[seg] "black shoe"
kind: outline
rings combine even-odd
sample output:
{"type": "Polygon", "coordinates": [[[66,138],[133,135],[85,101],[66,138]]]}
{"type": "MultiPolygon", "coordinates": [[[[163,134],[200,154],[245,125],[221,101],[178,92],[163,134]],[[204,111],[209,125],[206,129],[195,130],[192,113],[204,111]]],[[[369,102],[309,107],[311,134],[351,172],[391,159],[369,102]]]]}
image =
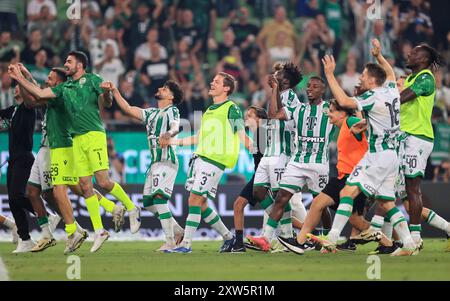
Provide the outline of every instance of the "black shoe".
{"type": "Polygon", "coordinates": [[[349,239],[346,242],[336,246],[337,249],[342,251],[346,251],[355,252],[357,249],[356,243],[349,239]]]}
{"type": "Polygon", "coordinates": [[[309,242],[308,241],[303,244],[298,243],[297,239],[295,238],[285,238],[278,236],[277,238],[281,244],[287,248],[289,250],[299,255],[303,255],[306,251],[314,250],[315,249],[315,245],[313,243],[309,242]]]}
{"type": "Polygon", "coordinates": [[[369,253],[370,254],[372,255],[377,254],[389,254],[393,253],[397,249],[402,247],[402,244],[397,242],[394,242],[392,246],[388,247],[388,246],[379,245],[375,250],[369,253]]]}
{"type": "Polygon", "coordinates": [[[242,244],[235,244],[231,249],[231,253],[245,253],[246,251],[246,247],[242,244]]]}

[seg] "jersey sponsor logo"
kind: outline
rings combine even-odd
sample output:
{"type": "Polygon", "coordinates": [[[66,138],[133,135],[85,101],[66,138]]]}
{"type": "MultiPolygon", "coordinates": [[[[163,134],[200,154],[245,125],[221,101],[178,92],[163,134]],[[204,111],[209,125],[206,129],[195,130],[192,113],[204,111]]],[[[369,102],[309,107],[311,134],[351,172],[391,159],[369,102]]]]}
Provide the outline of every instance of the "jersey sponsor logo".
{"type": "Polygon", "coordinates": [[[313,137],[307,136],[300,136],[298,140],[301,142],[305,142],[320,143],[325,143],[325,137],[319,137],[311,136],[313,137]]]}
{"type": "Polygon", "coordinates": [[[309,116],[307,119],[307,123],[306,123],[308,131],[312,131],[317,124],[317,120],[318,118],[313,116],[309,116]]]}

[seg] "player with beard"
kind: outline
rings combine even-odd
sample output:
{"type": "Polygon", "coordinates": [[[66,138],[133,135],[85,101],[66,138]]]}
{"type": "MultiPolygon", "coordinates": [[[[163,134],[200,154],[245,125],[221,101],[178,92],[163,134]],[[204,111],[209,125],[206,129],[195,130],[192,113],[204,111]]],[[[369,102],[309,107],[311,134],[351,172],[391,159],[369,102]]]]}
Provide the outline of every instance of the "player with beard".
{"type": "Polygon", "coordinates": [[[143,207],[151,212],[159,218],[164,233],[167,241],[157,251],[163,252],[175,248],[177,243],[181,241],[184,231],[179,225],[173,217],[168,205],[168,201],[171,198],[175,181],[179,166],[175,146],[169,145],[170,139],[174,137],[179,133],[180,121],[180,115],[177,106],[183,101],[183,91],[179,84],[173,81],[169,80],[158,90],[155,96],[158,102],[158,107],[144,109],[129,105],[127,101],[123,98],[118,89],[113,84],[108,82],[101,85],[103,88],[113,91],[114,98],[121,109],[124,113],[138,120],[146,126],[151,159],[152,162],[147,173],[143,193],[143,207]]]}
{"type": "MultiPolygon", "coordinates": [[[[77,162],[75,173],[70,177],[78,179],[95,232],[95,237],[91,252],[96,252],[109,237],[109,233],[104,228],[101,219],[98,200],[93,188],[92,177],[94,175],[99,186],[122,202],[128,210],[130,221],[131,232],[136,233],[140,226],[140,209],[136,207],[119,184],[111,181],[108,174],[109,165],[107,153],[107,146],[105,130],[100,116],[99,105],[112,106],[112,95],[103,91],[99,85],[104,81],[99,75],[85,72],[88,62],[87,55],[79,51],[71,51],[68,56],[64,65],[67,74],[71,79],[55,87],[41,89],[29,82],[17,71],[11,73],[18,83],[35,97],[39,99],[49,99],[49,103],[54,99],[60,99],[64,100],[65,115],[71,124],[70,134],[73,138],[73,154],[61,153],[52,157],[52,169],[59,171],[54,174],[58,174],[61,168],[73,174],[74,164],[71,170],[67,168],[69,162],[77,162]]],[[[77,227],[75,223],[67,224],[66,220],[66,231],[69,237],[76,232],[77,227]]]]}

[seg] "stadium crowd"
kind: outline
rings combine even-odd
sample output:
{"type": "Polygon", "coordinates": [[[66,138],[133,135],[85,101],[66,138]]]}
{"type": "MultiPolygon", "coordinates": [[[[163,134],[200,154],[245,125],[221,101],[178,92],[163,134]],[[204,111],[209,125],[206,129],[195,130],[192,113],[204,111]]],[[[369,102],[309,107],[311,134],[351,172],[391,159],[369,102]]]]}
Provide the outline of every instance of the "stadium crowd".
{"type": "MultiPolygon", "coordinates": [[[[148,107],[156,105],[155,92],[167,79],[173,79],[181,84],[185,92],[185,100],[179,107],[182,118],[192,120],[196,111],[204,111],[210,103],[207,93],[209,80],[217,72],[224,71],[235,76],[239,84],[234,99],[244,109],[251,105],[267,106],[270,90],[266,76],[275,61],[293,61],[303,67],[304,79],[296,88],[301,100],[306,101],[304,90],[309,77],[321,74],[320,58],[332,52],[338,62],[340,84],[350,93],[359,81],[359,71],[370,58],[370,42],[374,37],[380,40],[384,54],[395,68],[398,77],[407,74],[405,67],[406,55],[413,46],[424,41],[436,47],[450,63],[450,28],[435,23],[443,22],[432,13],[435,2],[422,0],[381,0],[381,10],[372,11],[374,1],[358,0],[102,0],[81,0],[81,18],[67,19],[67,1],[37,0],[1,0],[0,8],[0,109],[14,104],[14,90],[5,68],[14,61],[24,61],[38,82],[43,84],[51,67],[61,66],[69,50],[78,49],[89,54],[92,70],[117,86],[132,106],[148,107]],[[444,28],[446,32],[436,32],[436,28],[444,28]],[[367,16],[377,14],[373,19],[367,16]]],[[[450,129],[450,64],[436,72],[437,91],[433,118],[436,131],[442,131],[442,151],[432,158],[432,164],[427,178],[448,182],[450,175],[450,129]]],[[[115,105],[101,113],[108,130],[131,129],[137,126],[115,105]]]]}

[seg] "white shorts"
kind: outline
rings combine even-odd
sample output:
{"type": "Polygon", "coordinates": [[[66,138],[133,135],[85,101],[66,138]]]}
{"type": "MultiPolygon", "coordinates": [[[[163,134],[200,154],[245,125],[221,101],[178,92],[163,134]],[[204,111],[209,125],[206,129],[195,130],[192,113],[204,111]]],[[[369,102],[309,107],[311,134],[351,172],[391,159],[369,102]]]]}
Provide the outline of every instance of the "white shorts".
{"type": "Polygon", "coordinates": [[[288,163],[284,174],[279,187],[292,193],[295,193],[302,190],[306,184],[310,192],[315,195],[319,194],[322,190],[327,185],[329,177],[329,164],[311,163],[299,163],[292,160],[288,163]]]}
{"type": "Polygon", "coordinates": [[[47,147],[41,147],[38,152],[35,160],[32,167],[28,181],[28,183],[36,187],[40,188],[42,192],[48,191],[53,188],[51,176],[51,170],[50,149],[47,147]]]}
{"type": "Polygon", "coordinates": [[[404,141],[400,145],[400,152],[402,160],[402,167],[406,178],[424,177],[425,171],[427,165],[427,161],[432,152],[434,146],[433,142],[418,138],[412,135],[406,134],[407,135],[404,141]]]}
{"type": "Polygon", "coordinates": [[[399,169],[400,162],[398,154],[395,150],[388,150],[380,152],[374,153],[367,152],[358,164],[353,170],[347,181],[347,185],[354,186],[358,186],[366,196],[392,201],[396,201],[396,191],[398,183],[399,169]]]}
{"type": "Polygon", "coordinates": [[[166,161],[162,162],[156,162],[151,165],[149,170],[147,173],[144,187],[143,196],[154,196],[158,194],[162,195],[169,199],[171,198],[178,170],[178,164],[174,164],[170,161],[166,161]]]}
{"type": "Polygon", "coordinates": [[[272,191],[276,191],[279,190],[279,184],[285,172],[286,166],[291,158],[282,153],[280,156],[274,157],[263,157],[255,173],[254,187],[263,186],[261,187],[271,188],[272,191]]]}
{"type": "Polygon", "coordinates": [[[186,183],[185,188],[192,193],[198,195],[214,200],[216,196],[217,190],[218,185],[224,172],[224,171],[215,165],[206,161],[199,157],[197,157],[191,161],[191,162],[188,174],[188,178],[186,183]]]}

